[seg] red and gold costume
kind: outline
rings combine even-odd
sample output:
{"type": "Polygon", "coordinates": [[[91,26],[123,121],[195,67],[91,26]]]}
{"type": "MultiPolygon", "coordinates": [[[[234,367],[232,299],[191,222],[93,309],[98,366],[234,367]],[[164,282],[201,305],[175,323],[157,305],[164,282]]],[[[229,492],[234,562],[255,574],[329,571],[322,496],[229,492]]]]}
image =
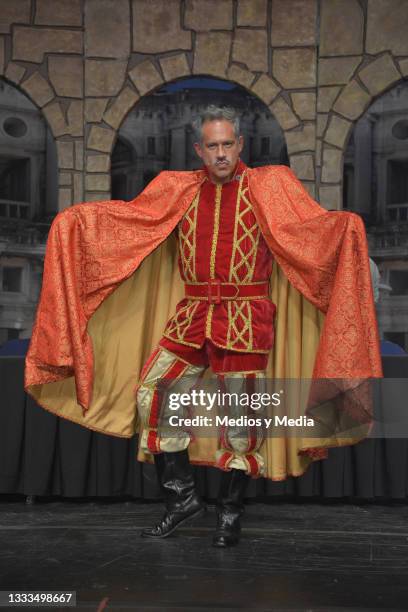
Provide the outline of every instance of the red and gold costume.
{"type": "MultiPolygon", "coordinates": [[[[163,351],[173,354],[162,345],[156,355],[151,355],[165,331],[167,340],[186,350],[199,351],[205,362],[209,337],[218,350],[238,356],[265,359],[272,344],[267,377],[333,381],[325,387],[314,386],[322,411],[330,419],[331,401],[350,392],[352,410],[358,399],[367,415],[371,414],[372,400],[369,394],[359,394],[360,381],[382,376],[379,337],[371,281],[367,242],[363,221],[354,212],[327,212],[309,194],[290,169],[282,165],[240,169],[241,180],[234,180],[220,188],[209,183],[205,170],[160,172],[134,200],[127,202],[110,200],[77,204],[59,213],[52,223],[48,237],[41,294],[29,349],[26,357],[25,388],[43,408],[89,428],[116,436],[129,437],[143,431],[136,410],[135,386],[163,351]],[[186,301],[186,314],[178,312],[176,325],[173,308],[184,298],[186,289],[177,269],[178,259],[173,230],[179,225],[181,272],[188,282],[187,295],[209,299],[186,301]],[[249,295],[254,283],[267,281],[272,264],[272,253],[274,261],[269,297],[249,295]],[[193,218],[204,212],[207,204],[210,208],[207,239],[193,218]],[[223,241],[227,228],[235,239],[224,245],[223,241]],[[234,209],[231,217],[224,215],[223,204],[234,209]],[[206,280],[213,281],[209,293],[206,280]],[[209,190],[210,197],[199,198],[209,190]]],[[[322,457],[321,449],[356,443],[365,434],[317,439],[267,438],[259,449],[267,478],[279,480],[302,474],[313,459],[322,457]]],[[[200,439],[188,445],[191,462],[215,465],[224,441],[200,439]]],[[[165,365],[181,372],[184,366],[203,368],[173,353],[176,363],[165,365]]],[[[152,461],[141,450],[138,459],[152,461]]]]}
{"type": "MultiPolygon", "coordinates": [[[[210,179],[208,170],[204,167],[205,179],[192,203],[176,228],[179,252],[178,261],[181,279],[185,282],[186,297],[177,304],[176,311],[167,324],[162,338],[143,368],[137,391],[138,406],[144,425],[140,441],[141,450],[148,453],[181,450],[189,446],[190,434],[164,436],[160,431],[160,420],[170,416],[160,387],[165,382],[168,393],[175,382],[179,390],[182,377],[186,377],[185,393],[202,376],[204,369],[210,365],[227,392],[238,391],[237,381],[241,391],[257,390],[265,377],[268,353],[273,346],[275,306],[269,296],[269,282],[272,271],[273,257],[262,235],[249,198],[245,164],[239,159],[231,178],[223,184],[215,184],[210,179]]],[[[261,475],[265,464],[258,451],[265,435],[261,428],[223,428],[220,434],[220,447],[216,454],[216,465],[223,469],[234,467],[243,469],[254,476],[261,475]]]]}
{"type": "Polygon", "coordinates": [[[273,257],[263,237],[255,216],[248,192],[246,165],[239,159],[232,178],[224,184],[215,184],[210,181],[207,169],[205,169],[205,179],[191,205],[177,227],[179,250],[179,266],[181,278],[185,283],[196,284],[214,281],[212,289],[213,300],[216,300],[217,282],[229,286],[231,295],[236,294],[236,288],[249,285],[256,289],[248,300],[243,297],[210,303],[205,295],[200,299],[184,298],[177,306],[176,313],[169,321],[163,335],[173,341],[193,347],[200,348],[206,337],[219,347],[237,351],[260,353],[269,353],[273,344],[274,330],[273,321],[276,308],[269,297],[269,282],[272,271],[273,257]]]}

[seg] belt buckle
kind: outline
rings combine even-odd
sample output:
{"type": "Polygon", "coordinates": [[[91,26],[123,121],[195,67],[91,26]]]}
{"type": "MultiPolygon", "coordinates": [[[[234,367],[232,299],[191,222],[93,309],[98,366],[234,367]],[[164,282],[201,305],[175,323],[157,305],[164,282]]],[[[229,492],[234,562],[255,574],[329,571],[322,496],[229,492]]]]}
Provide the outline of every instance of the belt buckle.
{"type": "Polygon", "coordinates": [[[208,302],[211,304],[220,304],[221,302],[221,283],[220,279],[211,279],[208,283],[208,302]],[[212,287],[214,284],[217,288],[216,297],[215,301],[212,300],[213,295],[212,294],[212,287]]]}

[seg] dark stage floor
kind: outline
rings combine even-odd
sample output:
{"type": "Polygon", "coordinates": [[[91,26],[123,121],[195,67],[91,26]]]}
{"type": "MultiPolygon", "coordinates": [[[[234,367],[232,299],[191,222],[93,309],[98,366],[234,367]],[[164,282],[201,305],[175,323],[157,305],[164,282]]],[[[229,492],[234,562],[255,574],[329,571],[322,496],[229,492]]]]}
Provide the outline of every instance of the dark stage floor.
{"type": "Polygon", "coordinates": [[[266,610],[318,611],[357,610],[408,610],[408,505],[274,502],[270,504],[252,503],[247,505],[241,544],[236,548],[224,550],[213,549],[210,544],[215,517],[213,508],[193,526],[184,528],[166,540],[155,542],[139,538],[139,529],[161,516],[162,504],[131,502],[55,501],[31,505],[3,500],[0,504],[1,548],[0,552],[1,590],[17,589],[36,590],[76,590],[78,606],[72,610],[139,610],[148,612],[266,610]]]}

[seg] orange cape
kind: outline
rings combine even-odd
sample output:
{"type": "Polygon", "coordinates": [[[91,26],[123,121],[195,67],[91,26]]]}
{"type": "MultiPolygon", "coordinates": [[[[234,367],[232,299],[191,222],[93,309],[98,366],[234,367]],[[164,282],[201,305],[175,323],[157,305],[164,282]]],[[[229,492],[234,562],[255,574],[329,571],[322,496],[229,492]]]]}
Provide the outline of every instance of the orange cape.
{"type": "MultiPolygon", "coordinates": [[[[25,390],[45,409],[94,430],[122,437],[132,437],[139,427],[134,391],[142,365],[157,341],[183,292],[177,268],[177,255],[173,230],[187,210],[205,177],[203,169],[194,171],[163,171],[132,201],[103,201],[75,204],[56,215],[48,235],[41,293],[25,366],[25,390]]],[[[270,357],[269,375],[282,378],[340,379],[339,387],[355,388],[354,380],[382,377],[379,337],[371,281],[366,234],[362,220],[357,214],[344,211],[328,212],[314,200],[287,166],[265,166],[247,169],[250,199],[261,230],[275,258],[271,295],[277,306],[275,345],[270,357]]],[[[302,474],[312,459],[325,455],[312,450],[355,443],[365,435],[361,434],[341,438],[313,439],[266,439],[263,450],[269,478],[281,480],[289,476],[302,474]]],[[[201,439],[189,445],[192,462],[212,464],[216,441],[201,439]]],[[[314,393],[321,408],[333,391],[320,398],[320,388],[314,393]]],[[[369,415],[371,399],[367,397],[363,408],[369,415]]],[[[151,459],[139,453],[139,460],[151,459]]]]}

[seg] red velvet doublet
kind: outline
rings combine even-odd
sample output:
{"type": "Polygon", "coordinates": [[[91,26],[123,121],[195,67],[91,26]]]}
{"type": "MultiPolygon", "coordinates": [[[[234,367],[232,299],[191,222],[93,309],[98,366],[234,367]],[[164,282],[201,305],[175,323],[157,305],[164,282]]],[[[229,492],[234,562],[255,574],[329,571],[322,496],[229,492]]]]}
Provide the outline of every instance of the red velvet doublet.
{"type": "MultiPolygon", "coordinates": [[[[272,272],[273,258],[259,227],[249,197],[245,163],[238,159],[233,178],[224,184],[216,184],[211,181],[205,167],[206,179],[176,229],[179,247],[179,267],[182,280],[188,283],[207,282],[212,279],[241,285],[268,282],[272,272]]],[[[219,303],[210,303],[206,300],[200,300],[184,298],[177,305],[175,314],[166,325],[164,336],[172,341],[192,347],[200,348],[206,339],[211,340],[216,346],[235,351],[259,353],[269,353],[274,341],[274,320],[276,307],[269,297],[256,297],[251,299],[223,300],[219,303]]]]}

